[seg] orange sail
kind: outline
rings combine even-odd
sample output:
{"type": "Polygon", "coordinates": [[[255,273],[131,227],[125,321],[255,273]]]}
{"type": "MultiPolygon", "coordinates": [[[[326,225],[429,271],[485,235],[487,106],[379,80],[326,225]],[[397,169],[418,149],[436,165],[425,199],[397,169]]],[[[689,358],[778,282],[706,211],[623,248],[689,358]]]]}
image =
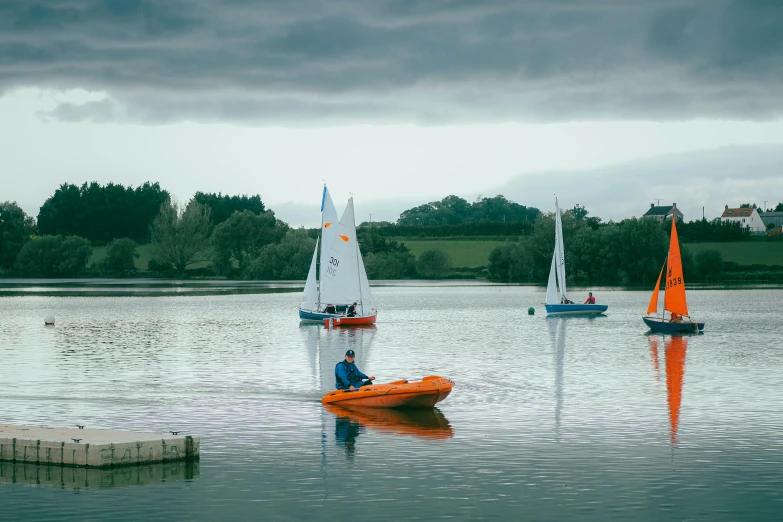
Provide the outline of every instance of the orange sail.
{"type": "Polygon", "coordinates": [[[666,380],[667,385],[669,412],[671,431],[671,440],[672,444],[677,444],[676,440],[682,393],[684,372],[687,344],[687,337],[673,336],[667,344],[665,351],[666,380]]]}
{"type": "Polygon", "coordinates": [[[657,280],[647,311],[648,314],[653,314],[657,313],[657,308],[658,300],[660,285],[664,267],[662,267],[661,271],[657,280]]]}
{"type": "Polygon", "coordinates": [[[679,243],[676,228],[676,219],[673,218],[667,266],[667,271],[665,287],[664,308],[670,312],[685,316],[689,315],[687,306],[679,243]]]}

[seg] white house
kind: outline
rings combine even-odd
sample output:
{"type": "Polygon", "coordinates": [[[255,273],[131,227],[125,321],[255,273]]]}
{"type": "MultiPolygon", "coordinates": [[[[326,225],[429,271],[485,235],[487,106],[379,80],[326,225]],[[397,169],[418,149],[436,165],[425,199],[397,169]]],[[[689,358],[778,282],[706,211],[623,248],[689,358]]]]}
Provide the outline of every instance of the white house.
{"type": "Polygon", "coordinates": [[[750,229],[751,233],[766,233],[766,226],[762,220],[758,212],[755,203],[753,206],[748,208],[729,208],[727,204],[721,217],[721,221],[732,221],[739,222],[750,229]]]}

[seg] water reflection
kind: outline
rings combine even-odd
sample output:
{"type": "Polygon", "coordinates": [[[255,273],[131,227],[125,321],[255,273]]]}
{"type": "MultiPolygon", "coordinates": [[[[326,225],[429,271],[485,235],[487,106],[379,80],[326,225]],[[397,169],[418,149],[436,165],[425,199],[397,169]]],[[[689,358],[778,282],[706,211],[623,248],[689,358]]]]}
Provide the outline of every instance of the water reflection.
{"type": "Polygon", "coordinates": [[[352,459],[356,451],[356,441],[360,434],[367,430],[397,435],[439,440],[450,438],[454,435],[453,429],[444,415],[437,409],[406,409],[358,408],[347,409],[332,405],[324,405],[324,409],[333,415],[335,420],[334,436],[336,445],[344,448],[347,459],[352,459]]]}
{"type": "Polygon", "coordinates": [[[688,338],[684,336],[673,336],[667,341],[665,350],[666,364],[667,397],[668,401],[671,432],[671,441],[672,445],[677,445],[677,434],[682,393],[685,361],[688,338]]]}
{"type": "Polygon", "coordinates": [[[365,372],[372,342],[376,329],[374,324],[363,328],[347,328],[325,329],[323,325],[302,323],[299,329],[305,344],[311,367],[312,377],[315,388],[322,394],[335,388],[334,368],[336,364],[344,359],[345,353],[348,349],[353,349],[356,354],[356,365],[365,372]]]}
{"type": "Polygon", "coordinates": [[[108,469],[53,466],[22,462],[10,462],[0,461],[0,484],[20,484],[30,486],[60,489],[99,489],[141,486],[194,479],[199,476],[199,461],[180,461],[152,464],[127,466],[108,469]]]}
{"type": "Polygon", "coordinates": [[[566,330],[567,318],[561,317],[552,319],[547,321],[551,342],[553,347],[555,374],[554,378],[555,382],[555,433],[556,439],[559,443],[560,437],[561,418],[563,405],[563,379],[564,367],[566,330]]]}
{"type": "MultiPolygon", "coordinates": [[[[665,339],[665,367],[670,427],[670,439],[673,446],[677,446],[677,437],[684,379],[684,373],[688,340],[687,336],[673,336],[665,339]]],[[[658,343],[660,339],[656,336],[648,336],[648,341],[650,348],[650,354],[655,372],[655,379],[659,380],[658,343]]]]}

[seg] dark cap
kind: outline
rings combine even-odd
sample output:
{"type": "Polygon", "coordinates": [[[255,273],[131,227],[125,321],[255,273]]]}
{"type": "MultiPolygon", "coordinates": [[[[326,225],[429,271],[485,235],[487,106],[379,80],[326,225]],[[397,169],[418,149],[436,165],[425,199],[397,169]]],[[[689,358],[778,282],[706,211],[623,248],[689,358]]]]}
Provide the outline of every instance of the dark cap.
{"type": "Polygon", "coordinates": [[[355,357],[355,352],[353,350],[349,349],[346,353],[345,355],[346,357],[350,356],[351,357],[355,357]]]}

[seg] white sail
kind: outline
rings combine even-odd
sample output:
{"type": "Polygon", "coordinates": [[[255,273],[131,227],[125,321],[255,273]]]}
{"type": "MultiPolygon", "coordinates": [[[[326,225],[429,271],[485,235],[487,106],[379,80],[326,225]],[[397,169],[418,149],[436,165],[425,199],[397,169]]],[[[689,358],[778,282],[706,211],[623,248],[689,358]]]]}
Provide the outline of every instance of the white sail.
{"type": "Polygon", "coordinates": [[[556,278],[556,252],[553,252],[553,255],[550,270],[548,281],[545,304],[558,304],[560,301],[558,296],[556,278]]]}
{"type": "Polygon", "coordinates": [[[555,235],[555,248],[556,270],[557,280],[560,292],[560,297],[565,299],[566,295],[565,265],[564,256],[564,248],[562,226],[558,203],[556,197],[556,212],[555,235]]]}
{"type": "Polygon", "coordinates": [[[317,241],[311,263],[303,293],[300,308],[304,310],[315,311],[318,309],[318,287],[316,277],[316,271],[318,248],[319,242],[317,241]]]}
{"type": "Polygon", "coordinates": [[[358,263],[359,262],[360,289],[361,297],[361,303],[360,312],[362,316],[366,316],[375,315],[377,312],[367,276],[362,257],[359,251],[358,263]]]}
{"type": "Polygon", "coordinates": [[[351,304],[356,301],[360,305],[357,311],[360,316],[373,315],[376,311],[365,269],[358,244],[355,223],[353,201],[351,197],[337,227],[335,236],[323,269],[322,288],[321,292],[322,300],[337,304],[351,304]]]}
{"type": "Polygon", "coordinates": [[[359,284],[356,266],[356,242],[355,231],[352,231],[341,222],[336,225],[334,240],[331,247],[326,254],[324,263],[321,268],[321,302],[343,305],[352,303],[359,298],[359,284]]]}
{"type": "MultiPolygon", "coordinates": [[[[338,227],[338,218],[336,209],[326,186],[324,186],[321,209],[322,213],[321,238],[320,272],[317,277],[323,286],[323,272],[326,266],[330,249],[338,227]]],[[[319,296],[318,303],[321,308],[325,305],[332,302],[322,296],[321,293],[322,288],[319,288],[319,296]]]]}

